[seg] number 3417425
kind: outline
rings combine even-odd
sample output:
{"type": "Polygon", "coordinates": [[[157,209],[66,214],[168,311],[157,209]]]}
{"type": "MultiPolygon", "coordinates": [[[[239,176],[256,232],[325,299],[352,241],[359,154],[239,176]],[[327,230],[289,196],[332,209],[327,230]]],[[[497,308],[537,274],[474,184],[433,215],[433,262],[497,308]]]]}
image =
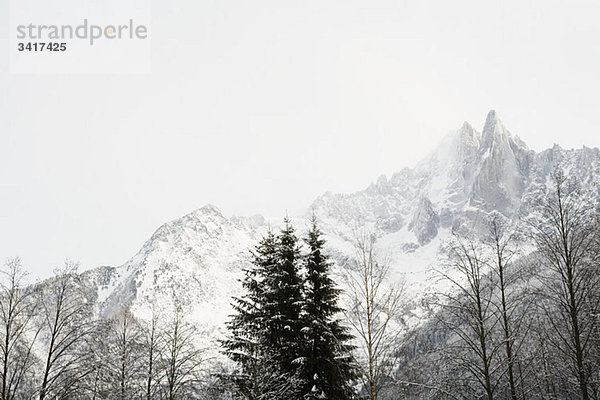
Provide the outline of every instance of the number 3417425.
{"type": "Polygon", "coordinates": [[[66,43],[44,42],[29,42],[25,43],[21,41],[18,45],[18,51],[27,51],[31,52],[38,51],[66,51],[66,43]]]}

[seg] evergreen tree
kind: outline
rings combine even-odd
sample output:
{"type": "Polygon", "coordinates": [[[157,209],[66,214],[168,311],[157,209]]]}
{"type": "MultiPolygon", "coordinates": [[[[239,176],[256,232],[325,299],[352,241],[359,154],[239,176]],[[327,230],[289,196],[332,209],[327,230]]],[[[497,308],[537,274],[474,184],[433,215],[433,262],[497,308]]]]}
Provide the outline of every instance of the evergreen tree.
{"type": "Polygon", "coordinates": [[[228,325],[231,335],[230,339],[224,342],[225,353],[240,366],[239,373],[228,376],[234,382],[239,395],[247,399],[299,399],[303,398],[352,399],[355,394],[350,383],[355,377],[350,354],[354,348],[347,343],[351,338],[346,329],[334,316],[342,310],[337,304],[339,292],[329,274],[331,264],[323,251],[324,241],[314,219],[312,229],[305,240],[311,250],[307,256],[302,255],[298,239],[290,222],[286,217],[282,230],[277,236],[270,232],[261,241],[253,253],[252,267],[246,270],[242,284],[246,293],[244,297],[234,299],[235,314],[228,325]],[[301,273],[301,266],[307,266],[306,282],[301,273]]]}
{"type": "Polygon", "coordinates": [[[303,283],[300,273],[300,269],[302,257],[295,232],[287,216],[284,220],[284,225],[276,240],[276,254],[277,262],[273,269],[266,274],[263,285],[265,301],[265,337],[266,345],[281,368],[282,372],[292,376],[297,372],[299,359],[301,355],[302,320],[300,315],[302,310],[302,289],[303,283]]]}
{"type": "Polygon", "coordinates": [[[252,252],[252,266],[245,270],[242,285],[246,296],[234,298],[233,308],[235,313],[227,325],[231,335],[229,339],[223,342],[225,353],[228,357],[239,364],[240,372],[229,377],[233,382],[242,396],[249,399],[256,399],[265,391],[261,389],[263,369],[269,357],[265,341],[266,316],[265,311],[265,280],[277,267],[277,258],[276,254],[277,238],[270,230],[252,252]]]}
{"type": "Polygon", "coordinates": [[[322,237],[322,233],[318,227],[316,217],[313,215],[311,228],[305,239],[309,252],[305,258],[306,275],[305,290],[305,301],[303,307],[304,332],[305,336],[304,360],[301,371],[301,379],[305,384],[303,392],[305,399],[352,399],[356,393],[350,384],[357,377],[350,356],[355,347],[347,343],[353,338],[344,325],[336,317],[342,310],[338,304],[340,290],[335,287],[335,283],[329,276],[331,265],[329,258],[324,252],[325,241],[322,237]]]}
{"type": "Polygon", "coordinates": [[[276,253],[276,238],[273,233],[269,231],[256,247],[252,254],[253,258],[252,266],[244,271],[244,277],[242,281],[242,286],[245,291],[244,297],[236,297],[232,306],[235,312],[228,324],[228,328],[233,336],[224,343],[227,355],[234,361],[246,366],[256,358],[259,351],[260,339],[263,334],[265,314],[265,289],[263,281],[270,272],[274,270],[277,262],[276,253]]]}

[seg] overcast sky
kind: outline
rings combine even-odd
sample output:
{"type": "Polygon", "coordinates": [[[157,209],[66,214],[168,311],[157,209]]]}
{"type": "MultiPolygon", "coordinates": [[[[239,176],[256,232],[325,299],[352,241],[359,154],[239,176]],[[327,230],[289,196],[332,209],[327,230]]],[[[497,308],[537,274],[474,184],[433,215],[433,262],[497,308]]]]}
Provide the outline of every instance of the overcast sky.
{"type": "Polygon", "coordinates": [[[0,258],[19,255],[36,277],[47,276],[65,257],[80,260],[83,268],[121,264],[131,257],[159,225],[211,202],[227,214],[277,216],[302,213],[316,196],[326,191],[350,192],[362,189],[379,176],[415,164],[444,135],[468,121],[481,130],[488,109],[496,109],[507,128],[537,151],[558,142],[564,147],[599,146],[600,72],[600,8],[597,1],[365,1],[251,1],[165,0],[152,2],[152,74],[138,75],[14,75],[8,74],[7,0],[0,0],[0,194],[0,258]]]}

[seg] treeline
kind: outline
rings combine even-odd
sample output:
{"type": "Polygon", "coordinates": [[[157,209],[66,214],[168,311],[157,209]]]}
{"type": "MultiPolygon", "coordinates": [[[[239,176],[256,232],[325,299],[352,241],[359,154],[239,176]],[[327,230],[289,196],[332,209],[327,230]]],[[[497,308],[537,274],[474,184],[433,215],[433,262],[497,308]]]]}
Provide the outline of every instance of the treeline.
{"type": "Polygon", "coordinates": [[[95,291],[90,288],[71,262],[57,271],[52,279],[37,285],[24,285],[25,273],[18,258],[7,262],[2,274],[0,297],[0,400],[40,399],[104,399],[108,400],[157,399],[182,399],[205,398],[210,391],[201,372],[203,353],[197,346],[197,328],[185,321],[181,309],[167,316],[152,312],[147,320],[138,320],[125,308],[112,318],[97,318],[95,291]]]}
{"type": "Polygon", "coordinates": [[[269,231],[252,252],[252,261],[243,277],[244,296],[234,299],[234,314],[227,326],[230,334],[222,343],[221,352],[232,360],[231,366],[207,359],[205,351],[197,347],[201,340],[197,327],[185,318],[185,310],[176,306],[174,313],[159,312],[154,308],[137,319],[126,307],[108,317],[98,307],[97,294],[85,274],[78,274],[76,265],[69,262],[50,279],[39,284],[29,285],[19,259],[9,260],[1,272],[0,287],[0,400],[35,399],[144,399],[148,400],[219,399],[355,399],[361,393],[375,399],[393,370],[392,349],[398,344],[398,331],[391,321],[400,314],[401,289],[387,284],[389,266],[378,264],[373,251],[373,238],[366,235],[357,247],[356,262],[351,265],[347,276],[349,310],[344,310],[339,303],[341,291],[331,276],[332,263],[324,250],[325,243],[315,218],[305,237],[299,239],[288,219],[278,234],[269,231]]]}
{"type": "Polygon", "coordinates": [[[255,248],[242,279],[243,294],[233,300],[233,313],[227,325],[228,335],[221,343],[221,354],[230,362],[207,360],[207,353],[196,346],[202,341],[195,325],[189,323],[181,306],[169,313],[150,310],[139,320],[126,308],[108,318],[100,318],[95,292],[70,263],[41,285],[25,285],[25,274],[18,260],[10,260],[3,271],[0,298],[0,400],[35,399],[124,399],[302,400],[483,399],[487,400],[564,399],[600,400],[600,210],[597,196],[584,197],[572,176],[569,180],[561,172],[554,174],[554,187],[546,197],[535,200],[537,209],[517,225],[492,212],[473,229],[457,228],[452,241],[444,248],[446,263],[436,266],[441,291],[427,294],[418,305],[390,273],[390,266],[376,253],[372,234],[356,235],[354,256],[345,260],[335,279],[322,234],[314,217],[306,234],[300,239],[287,218],[279,232],[268,232],[255,248]],[[426,321],[409,330],[409,319],[426,321]]]}

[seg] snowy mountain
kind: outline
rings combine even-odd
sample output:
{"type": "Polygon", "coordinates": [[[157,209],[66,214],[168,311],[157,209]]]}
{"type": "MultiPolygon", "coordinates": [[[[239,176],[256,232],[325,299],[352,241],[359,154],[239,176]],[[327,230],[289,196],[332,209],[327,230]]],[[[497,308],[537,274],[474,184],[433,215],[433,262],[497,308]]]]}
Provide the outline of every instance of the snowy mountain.
{"type": "MultiPolygon", "coordinates": [[[[497,211],[514,220],[530,214],[537,199],[544,195],[550,183],[550,174],[558,166],[582,180],[585,188],[600,197],[600,149],[565,150],[556,145],[550,149],[537,153],[529,149],[524,142],[505,128],[494,111],[490,111],[481,133],[465,122],[460,129],[446,137],[432,153],[413,168],[405,168],[389,177],[382,176],[365,190],[351,194],[324,194],[315,200],[305,215],[293,219],[294,224],[301,232],[307,225],[308,217],[314,212],[320,220],[338,268],[342,270],[352,255],[352,241],[356,231],[366,227],[377,236],[380,249],[391,259],[393,274],[405,276],[412,291],[417,297],[432,285],[431,269],[442,256],[440,250],[454,228],[480,229],[484,216],[491,211],[497,211]]],[[[206,345],[216,348],[216,341],[224,334],[224,323],[229,317],[231,296],[241,293],[239,279],[249,257],[249,250],[268,228],[268,222],[259,216],[249,218],[225,217],[216,207],[208,205],[178,219],[162,225],[130,260],[118,267],[102,267],[85,273],[95,284],[100,312],[109,315],[122,305],[129,305],[140,317],[147,317],[153,302],[168,311],[175,299],[185,306],[189,316],[205,333],[206,345]]],[[[274,227],[280,221],[271,221],[274,227]]]]}

